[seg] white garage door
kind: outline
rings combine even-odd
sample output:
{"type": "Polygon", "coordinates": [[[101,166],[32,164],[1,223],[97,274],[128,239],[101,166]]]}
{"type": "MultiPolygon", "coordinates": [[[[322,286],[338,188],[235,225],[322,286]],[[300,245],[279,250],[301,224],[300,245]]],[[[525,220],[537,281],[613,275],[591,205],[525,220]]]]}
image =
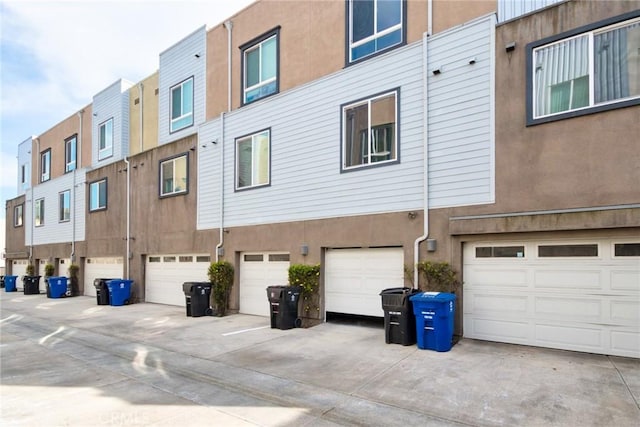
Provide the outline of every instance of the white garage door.
{"type": "Polygon", "coordinates": [[[325,311],[330,312],[382,317],[384,313],[381,306],[380,292],[387,288],[404,286],[404,253],[402,248],[370,248],[366,249],[327,249],[325,260],[325,311]]]}
{"type": "Polygon", "coordinates": [[[26,269],[28,264],[28,260],[24,259],[22,260],[13,260],[12,265],[12,271],[11,275],[19,277],[16,280],[16,286],[22,288],[23,286],[22,278],[26,273],[26,269]]]}
{"type": "Polygon", "coordinates": [[[64,276],[68,277],[69,275],[68,271],[69,267],[71,264],[71,260],[69,259],[59,259],[58,262],[58,268],[57,272],[58,276],[64,276]]]}
{"type": "Polygon", "coordinates": [[[165,255],[151,255],[147,257],[146,265],[145,292],[145,301],[148,302],[180,306],[185,306],[185,296],[183,290],[183,283],[188,282],[208,282],[208,270],[211,260],[209,255],[185,254],[170,254],[165,255]]]}
{"type": "MultiPolygon", "coordinates": [[[[93,283],[96,278],[123,278],[124,272],[123,258],[113,257],[114,258],[104,257],[97,258],[87,258],[85,262],[84,277],[84,295],[91,296],[96,296],[96,291],[93,283]]],[[[68,269],[68,265],[64,270],[68,269]]]]}
{"type": "Polygon", "coordinates": [[[290,265],[290,257],[288,253],[241,253],[240,267],[239,308],[240,313],[264,316],[270,316],[270,309],[266,290],[268,286],[284,286],[288,285],[288,269],[290,265]]]}
{"type": "Polygon", "coordinates": [[[602,239],[585,241],[551,241],[466,244],[464,248],[464,335],[471,338],[588,352],[634,357],[640,357],[640,241],[625,241],[602,239]]]}

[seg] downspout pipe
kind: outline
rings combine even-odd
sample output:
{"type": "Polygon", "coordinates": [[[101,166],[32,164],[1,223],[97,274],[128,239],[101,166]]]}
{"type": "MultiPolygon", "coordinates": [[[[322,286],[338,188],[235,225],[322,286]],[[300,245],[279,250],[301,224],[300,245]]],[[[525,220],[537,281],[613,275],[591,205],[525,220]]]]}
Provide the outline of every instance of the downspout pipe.
{"type": "MultiPolygon", "coordinates": [[[[217,263],[219,260],[221,250],[224,244],[224,153],[225,149],[224,145],[225,135],[225,112],[221,112],[220,117],[220,148],[221,152],[220,157],[220,176],[219,180],[220,184],[220,191],[219,195],[220,205],[220,211],[219,242],[216,246],[216,251],[215,258],[217,263]]],[[[228,50],[227,54],[228,68],[228,78],[227,87],[228,91],[227,108],[227,112],[231,111],[232,93],[232,31],[233,25],[232,21],[228,20],[224,24],[228,34],[228,50]]]]}
{"type": "MultiPolygon", "coordinates": [[[[34,243],[35,221],[35,196],[34,192],[35,186],[32,181],[30,186],[31,198],[31,234],[30,238],[29,259],[29,263],[33,265],[33,247],[34,243]]],[[[36,137],[35,140],[37,148],[35,157],[37,167],[36,182],[38,182],[40,178],[40,170],[41,166],[40,161],[40,141],[39,137],[36,137]]],[[[32,158],[33,161],[33,155],[32,158]]]]}
{"type": "MultiPolygon", "coordinates": [[[[423,61],[422,68],[423,90],[422,94],[423,116],[423,134],[424,138],[423,151],[423,160],[424,164],[423,169],[424,176],[423,189],[423,234],[416,239],[414,243],[414,261],[413,284],[415,289],[419,289],[419,278],[418,274],[419,252],[420,243],[426,240],[429,236],[429,215],[428,202],[429,198],[428,185],[428,159],[429,149],[428,126],[428,81],[427,77],[428,63],[428,48],[427,43],[429,33],[425,33],[423,37],[423,61]]],[[[432,0],[429,0],[430,5],[432,0]]]]}
{"type": "Polygon", "coordinates": [[[427,5],[427,15],[428,13],[427,22],[427,36],[431,36],[433,33],[433,0],[428,0],[427,5]]]}
{"type": "Polygon", "coordinates": [[[70,202],[70,206],[73,206],[73,212],[71,213],[72,221],[72,235],[71,250],[70,259],[72,264],[75,263],[75,251],[76,229],[76,217],[75,213],[76,211],[75,207],[76,199],[77,171],[78,168],[81,164],[80,148],[82,145],[83,117],[84,109],[77,112],[79,121],[78,134],[76,141],[76,161],[75,166],[73,172],[73,188],[72,199],[70,202]]]}
{"type": "Polygon", "coordinates": [[[143,110],[144,112],[143,103],[143,92],[144,86],[142,82],[139,82],[138,85],[140,105],[139,110],[139,152],[143,152],[143,110]]]}
{"type": "Polygon", "coordinates": [[[126,252],[125,275],[124,279],[129,279],[130,261],[130,239],[131,241],[130,232],[130,163],[127,156],[124,157],[124,162],[126,166],[126,231],[126,252]]]}

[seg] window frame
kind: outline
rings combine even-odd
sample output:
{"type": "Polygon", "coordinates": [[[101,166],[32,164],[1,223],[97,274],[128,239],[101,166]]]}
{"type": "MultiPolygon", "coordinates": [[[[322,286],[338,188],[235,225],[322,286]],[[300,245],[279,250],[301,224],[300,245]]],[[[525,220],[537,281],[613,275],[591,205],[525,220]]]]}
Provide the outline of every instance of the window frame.
{"type": "Polygon", "coordinates": [[[537,51],[546,47],[562,43],[571,39],[587,35],[591,38],[589,45],[589,80],[590,100],[593,96],[593,45],[592,41],[594,34],[604,32],[610,27],[624,26],[626,21],[632,21],[640,16],[640,9],[620,15],[606,19],[536,41],[526,44],[526,126],[531,126],[612,110],[623,108],[640,104],[640,96],[633,98],[626,98],[597,104],[590,101],[588,106],[577,109],[544,115],[539,117],[535,117],[535,98],[534,93],[535,67],[534,58],[537,51]]]}
{"type": "Polygon", "coordinates": [[[34,217],[34,223],[35,227],[41,227],[45,225],[45,199],[44,197],[35,200],[34,217]]]}
{"type": "Polygon", "coordinates": [[[64,140],[65,164],[65,174],[77,169],[77,134],[75,134],[64,140]],[[72,144],[73,159],[68,158],[70,157],[69,148],[70,144],[72,144]]]}
{"type": "Polygon", "coordinates": [[[13,224],[14,228],[18,228],[24,226],[24,203],[22,203],[15,206],[14,207],[14,219],[13,224]]]}
{"type": "Polygon", "coordinates": [[[58,202],[59,202],[58,207],[58,222],[61,223],[69,222],[71,218],[71,194],[70,190],[65,190],[60,192],[59,191],[58,202]],[[67,215],[65,217],[65,206],[62,205],[68,203],[67,215]]]}
{"type": "MultiPolygon", "coordinates": [[[[270,127],[238,137],[234,139],[234,190],[238,192],[271,186],[271,172],[272,168],[271,161],[271,157],[272,149],[271,145],[272,141],[272,133],[270,127]],[[239,142],[252,138],[252,150],[253,148],[253,138],[266,132],[267,133],[268,143],[268,150],[267,173],[268,177],[266,183],[248,185],[241,187],[239,185],[239,155],[238,150],[239,142]]],[[[253,164],[253,150],[252,152],[252,166],[253,164]]],[[[252,175],[252,183],[253,181],[253,173],[252,175]]]]}
{"type": "Polygon", "coordinates": [[[189,193],[189,175],[190,171],[189,166],[189,153],[185,152],[166,158],[159,160],[159,169],[158,173],[159,179],[159,198],[164,198],[177,196],[181,195],[185,195],[189,193]],[[175,178],[174,180],[173,185],[174,191],[165,193],[163,192],[164,188],[163,181],[163,165],[170,162],[173,162],[173,172],[175,177],[175,161],[182,158],[185,158],[186,164],[186,182],[185,189],[177,191],[175,191],[175,178]]]}
{"type": "MultiPolygon", "coordinates": [[[[88,190],[89,194],[87,198],[88,202],[88,208],[89,213],[97,212],[106,210],[108,207],[108,178],[105,177],[88,183],[88,190]],[[95,208],[92,207],[92,185],[99,185],[104,182],[105,189],[105,199],[104,206],[99,205],[95,208]]],[[[98,205],[99,203],[99,190],[98,188],[98,205]]]]}
{"type": "Polygon", "coordinates": [[[98,125],[98,161],[104,160],[113,156],[114,130],[114,121],[113,116],[98,125]],[[111,137],[110,141],[110,145],[107,145],[107,125],[110,125],[110,133],[111,137]],[[104,148],[101,148],[102,144],[102,130],[103,126],[105,129],[105,144],[104,148]]]}
{"type": "MultiPolygon", "coordinates": [[[[241,79],[240,92],[241,106],[248,105],[271,96],[278,94],[280,90],[279,82],[280,78],[280,26],[278,26],[245,43],[239,47],[241,54],[241,79]],[[251,51],[258,48],[261,49],[262,44],[272,38],[276,39],[276,74],[274,79],[275,85],[275,90],[271,93],[263,95],[249,101],[246,98],[246,94],[249,89],[246,86],[247,67],[246,54],[251,51]]],[[[252,90],[264,86],[272,81],[270,79],[252,86],[252,90]]],[[[260,61],[260,67],[262,67],[262,61],[260,61]]]]}
{"type": "Polygon", "coordinates": [[[195,110],[195,78],[193,74],[178,83],[170,87],[169,92],[169,133],[172,134],[183,130],[193,126],[195,122],[194,118],[195,110]],[[191,111],[186,114],[183,113],[184,107],[183,103],[184,99],[184,86],[189,82],[191,82],[191,111]],[[173,118],[173,105],[174,91],[180,87],[181,104],[180,102],[181,110],[181,114],[178,118],[173,118]],[[188,124],[180,125],[176,124],[174,129],[174,124],[190,117],[190,121],[188,124]]]}
{"type": "MultiPolygon", "coordinates": [[[[399,25],[400,27],[401,41],[397,43],[356,59],[352,59],[352,51],[353,47],[352,38],[352,8],[353,0],[345,0],[345,62],[346,66],[356,64],[387,52],[407,44],[407,8],[408,4],[407,0],[399,0],[401,7],[400,17],[401,21],[399,25]]],[[[357,45],[365,44],[366,42],[380,38],[397,30],[397,23],[393,30],[388,29],[378,32],[374,29],[374,34],[366,38],[355,43],[357,45]]],[[[378,0],[374,0],[374,21],[376,14],[378,0]]]]}
{"type": "Polygon", "coordinates": [[[40,183],[48,182],[51,178],[51,148],[48,148],[40,153],[40,183]]]}
{"type": "Polygon", "coordinates": [[[400,87],[397,87],[369,96],[345,103],[340,106],[340,173],[346,173],[366,169],[385,166],[400,163],[400,110],[401,100],[400,87]],[[387,160],[372,162],[370,160],[365,164],[350,166],[346,166],[346,144],[347,140],[346,135],[346,109],[355,108],[366,103],[369,107],[368,120],[369,121],[368,128],[369,132],[375,128],[388,125],[386,123],[378,126],[372,127],[370,121],[371,116],[370,111],[370,106],[373,101],[387,97],[392,93],[395,97],[395,130],[394,134],[395,158],[387,160]]]}
{"type": "Polygon", "coordinates": [[[21,171],[20,169],[21,177],[21,184],[23,189],[25,188],[27,181],[27,163],[23,163],[21,166],[21,171]]]}

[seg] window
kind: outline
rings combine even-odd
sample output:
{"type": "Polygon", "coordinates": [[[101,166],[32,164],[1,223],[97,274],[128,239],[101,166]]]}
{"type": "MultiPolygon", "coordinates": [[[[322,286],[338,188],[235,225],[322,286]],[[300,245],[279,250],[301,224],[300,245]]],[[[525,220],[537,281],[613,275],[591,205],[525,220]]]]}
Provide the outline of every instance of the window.
{"type": "Polygon", "coordinates": [[[23,204],[21,204],[14,207],[14,227],[21,227],[23,224],[23,204]]]}
{"type": "Polygon", "coordinates": [[[160,162],[160,196],[168,196],[187,192],[188,188],[188,168],[187,153],[178,157],[160,162]]]}
{"type": "Polygon", "coordinates": [[[398,90],[397,90],[343,106],[342,111],[342,146],[342,170],[350,169],[382,163],[397,161],[397,150],[398,139],[396,123],[397,119],[398,90]]]}
{"type": "Polygon", "coordinates": [[[49,180],[51,176],[50,174],[51,158],[51,150],[49,149],[41,153],[41,183],[49,180]]]}
{"type": "Polygon", "coordinates": [[[94,211],[103,210],[107,208],[107,179],[103,179],[98,181],[90,183],[89,189],[90,193],[89,198],[89,210],[94,211]]]}
{"type": "Polygon", "coordinates": [[[353,62],[401,44],[405,41],[405,29],[403,24],[406,4],[404,0],[351,0],[347,2],[349,22],[349,27],[347,32],[348,42],[348,63],[353,62]]]}
{"type": "Polygon", "coordinates": [[[531,125],[537,120],[547,121],[640,103],[640,61],[638,55],[640,48],[640,18],[633,19],[567,36],[549,43],[541,42],[528,45],[528,51],[530,62],[528,71],[532,89],[531,110],[528,119],[531,125]]]}
{"type": "Polygon", "coordinates": [[[476,253],[476,258],[524,258],[525,250],[524,246],[505,246],[501,247],[499,246],[497,247],[476,247],[475,251],[476,253]]]}
{"type": "Polygon", "coordinates": [[[99,143],[98,160],[102,160],[109,157],[113,155],[113,119],[110,119],[103,123],[99,127],[99,143]]]}
{"type": "Polygon", "coordinates": [[[538,246],[538,257],[594,257],[598,256],[598,244],[567,244],[565,245],[542,245],[538,246]]]}
{"type": "Polygon", "coordinates": [[[614,245],[615,248],[614,253],[616,257],[640,257],[640,243],[618,243],[614,245]]]}
{"type": "Polygon", "coordinates": [[[45,205],[43,197],[42,199],[37,199],[35,203],[35,226],[42,226],[44,225],[45,217],[45,205]]]}
{"type": "Polygon", "coordinates": [[[270,183],[270,130],[265,130],[258,133],[236,139],[236,190],[267,185],[270,183]]]}
{"type": "Polygon", "coordinates": [[[70,220],[70,190],[67,190],[59,193],[59,222],[66,222],[70,220]]]}
{"type": "Polygon", "coordinates": [[[193,77],[188,79],[171,88],[171,113],[170,132],[175,132],[190,126],[193,125],[193,77]]]}
{"type": "Polygon", "coordinates": [[[65,173],[70,172],[76,169],[76,165],[77,155],[76,151],[77,147],[77,139],[76,135],[75,135],[65,140],[65,173]]]}
{"type": "Polygon", "coordinates": [[[23,164],[22,166],[21,164],[21,172],[20,181],[23,188],[24,189],[28,187],[27,176],[28,175],[27,164],[23,164]]]}
{"type": "Polygon", "coordinates": [[[247,104],[278,92],[278,76],[279,62],[278,58],[279,54],[278,50],[279,28],[261,37],[242,46],[243,72],[242,86],[243,94],[243,103],[247,104]]]}

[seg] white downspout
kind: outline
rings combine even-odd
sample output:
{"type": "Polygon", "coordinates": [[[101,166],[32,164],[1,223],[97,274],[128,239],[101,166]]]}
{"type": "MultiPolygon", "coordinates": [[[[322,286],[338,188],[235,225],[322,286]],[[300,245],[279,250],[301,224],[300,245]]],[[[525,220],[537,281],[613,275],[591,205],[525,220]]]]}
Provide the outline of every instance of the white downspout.
{"type": "MultiPolygon", "coordinates": [[[[29,263],[33,265],[33,247],[35,228],[35,196],[34,189],[35,191],[35,186],[32,181],[30,186],[31,198],[31,233],[30,240],[29,259],[29,263]]],[[[40,169],[41,165],[40,152],[40,140],[38,136],[35,140],[37,145],[36,158],[37,169],[36,182],[39,182],[40,178],[40,169]]]]}
{"type": "Polygon", "coordinates": [[[126,184],[127,188],[126,195],[126,256],[126,262],[125,275],[124,279],[129,279],[130,259],[130,200],[130,163],[126,155],[124,160],[126,167],[126,184]]]}
{"type": "MultiPolygon", "coordinates": [[[[423,153],[423,160],[424,164],[423,169],[424,173],[423,192],[424,203],[423,216],[423,234],[414,241],[414,288],[419,289],[418,263],[419,261],[419,249],[420,243],[426,240],[429,235],[429,220],[428,199],[429,195],[428,188],[428,158],[429,150],[428,127],[428,91],[427,86],[428,82],[427,78],[428,66],[428,50],[427,43],[429,34],[428,33],[423,36],[423,69],[422,73],[423,83],[422,103],[423,107],[423,132],[424,138],[423,153]]],[[[429,0],[430,5],[432,0],[429,0]]]]}
{"type": "Polygon", "coordinates": [[[73,172],[73,188],[72,199],[70,202],[70,207],[73,206],[73,212],[71,213],[72,223],[72,236],[70,260],[72,264],[75,262],[75,249],[76,227],[76,211],[75,207],[76,199],[77,171],[78,168],[81,164],[81,152],[79,151],[82,144],[83,115],[84,109],[77,112],[79,121],[78,137],[76,139],[76,163],[73,172]]]}
{"type": "MultiPolygon", "coordinates": [[[[216,246],[216,251],[215,258],[217,263],[220,257],[219,253],[224,244],[224,164],[225,116],[225,112],[221,112],[220,117],[220,148],[221,152],[220,157],[220,194],[219,198],[220,202],[220,214],[219,242],[216,246]]],[[[232,31],[233,23],[229,20],[224,23],[224,27],[227,29],[228,35],[228,55],[227,59],[228,63],[228,95],[227,112],[231,111],[232,91],[231,85],[232,83],[232,31]]]]}
{"type": "Polygon", "coordinates": [[[428,0],[427,7],[428,8],[427,12],[428,16],[427,27],[427,36],[431,36],[433,33],[433,0],[428,0]]]}

